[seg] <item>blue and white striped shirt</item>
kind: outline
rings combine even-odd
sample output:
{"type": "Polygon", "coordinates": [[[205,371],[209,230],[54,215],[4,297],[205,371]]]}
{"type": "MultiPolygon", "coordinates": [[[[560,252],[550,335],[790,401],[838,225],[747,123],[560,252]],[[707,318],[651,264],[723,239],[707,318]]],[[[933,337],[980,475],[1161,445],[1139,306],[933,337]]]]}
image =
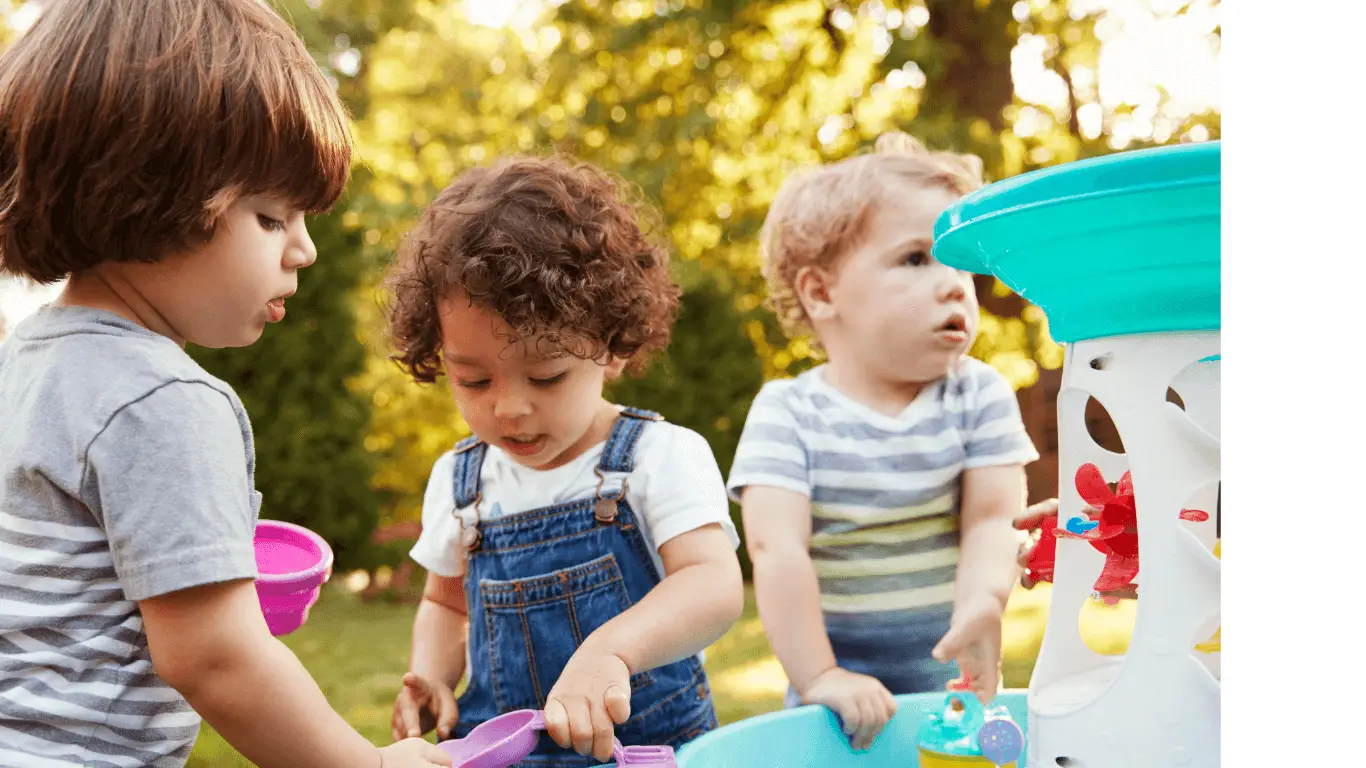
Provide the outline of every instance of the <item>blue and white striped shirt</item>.
{"type": "Polygon", "coordinates": [[[1034,462],[1039,456],[1025,430],[1011,385],[997,370],[976,359],[966,357],[953,373],[926,387],[904,411],[895,416],[883,415],[839,392],[826,381],[822,366],[794,378],[766,383],[751,406],[727,487],[736,502],[747,486],[774,486],[806,495],[811,499],[812,529],[810,552],[819,581],[823,611],[828,614],[900,613],[951,605],[957,561],[961,479],[967,469],[1034,462]]]}

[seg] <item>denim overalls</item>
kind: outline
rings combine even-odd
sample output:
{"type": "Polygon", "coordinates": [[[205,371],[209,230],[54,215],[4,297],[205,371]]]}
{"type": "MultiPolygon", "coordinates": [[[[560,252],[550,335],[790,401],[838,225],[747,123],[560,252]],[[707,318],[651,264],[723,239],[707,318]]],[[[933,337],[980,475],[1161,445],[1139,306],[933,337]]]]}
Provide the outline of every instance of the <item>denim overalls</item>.
{"type": "MultiPolygon", "coordinates": [[[[455,737],[463,737],[476,725],[503,713],[521,709],[544,709],[549,692],[577,647],[596,629],[637,602],[661,581],[635,514],[625,499],[628,476],[633,468],[637,441],[649,422],[662,420],[658,414],[627,408],[616,421],[595,472],[600,478],[596,494],[561,504],[511,514],[467,527],[462,544],[467,549],[466,590],[469,613],[469,685],[460,699],[455,737]]],[[[679,746],[718,726],[707,678],[696,656],[631,676],[631,717],[615,731],[622,744],[679,746]]],[[[456,511],[497,502],[480,494],[480,471],[488,446],[472,437],[455,446],[454,486],[456,511]]],[[[536,749],[521,766],[576,768],[598,765],[596,760],[560,748],[543,733],[536,749]]]]}

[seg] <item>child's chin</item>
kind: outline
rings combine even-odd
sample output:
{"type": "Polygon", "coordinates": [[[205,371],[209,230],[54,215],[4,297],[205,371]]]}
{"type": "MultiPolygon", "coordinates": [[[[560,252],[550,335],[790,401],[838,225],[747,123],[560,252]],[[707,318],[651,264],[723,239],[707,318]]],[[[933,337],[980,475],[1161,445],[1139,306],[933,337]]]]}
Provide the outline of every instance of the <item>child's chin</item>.
{"type": "Polygon", "coordinates": [[[264,330],[264,323],[228,330],[222,328],[211,334],[197,334],[186,339],[191,344],[208,349],[238,348],[250,346],[255,343],[262,337],[264,330]]]}

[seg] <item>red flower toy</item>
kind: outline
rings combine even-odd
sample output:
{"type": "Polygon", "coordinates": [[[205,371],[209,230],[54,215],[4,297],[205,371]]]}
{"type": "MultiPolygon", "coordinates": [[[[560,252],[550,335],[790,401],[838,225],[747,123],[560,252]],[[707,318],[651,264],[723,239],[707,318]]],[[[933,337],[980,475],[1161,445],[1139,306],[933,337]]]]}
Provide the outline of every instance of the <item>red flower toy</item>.
{"type": "MultiPolygon", "coordinates": [[[[1087,504],[1088,519],[1073,519],[1066,528],[1056,530],[1055,535],[1060,538],[1079,538],[1089,541],[1093,548],[1105,555],[1105,562],[1100,575],[1094,585],[1094,591],[1102,593],[1111,592],[1129,586],[1139,572],[1139,552],[1135,498],[1131,473],[1125,472],[1112,492],[1096,465],[1087,463],[1078,468],[1075,483],[1078,493],[1087,504]]],[[[1203,521],[1208,519],[1208,513],[1198,510],[1182,510],[1180,515],[1183,520],[1203,521]]]]}

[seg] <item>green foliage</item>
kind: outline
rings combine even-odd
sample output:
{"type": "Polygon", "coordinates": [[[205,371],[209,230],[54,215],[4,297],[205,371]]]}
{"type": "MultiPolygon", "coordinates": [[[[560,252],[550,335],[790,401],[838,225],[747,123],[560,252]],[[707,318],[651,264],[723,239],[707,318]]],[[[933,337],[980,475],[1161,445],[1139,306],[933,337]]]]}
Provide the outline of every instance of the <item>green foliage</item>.
{"type": "MultiPolygon", "coordinates": [[[[1100,107],[1094,84],[1071,79],[1098,69],[1100,43],[1095,28],[1105,9],[1078,16],[1062,0],[887,0],[849,5],[815,0],[670,0],[653,3],[566,0],[535,28],[498,30],[471,28],[454,2],[416,2],[402,28],[389,29],[365,50],[366,117],[358,126],[367,177],[351,213],[374,253],[386,258],[426,202],[461,171],[507,153],[564,151],[623,175],[661,208],[682,274],[704,274],[735,308],[738,333],[680,321],[669,357],[641,383],[619,385],[620,400],[636,394],[683,424],[739,424],[762,379],[797,374],[819,361],[808,339],[786,339],[764,303],[756,235],[778,186],[796,168],[860,153],[882,132],[907,129],[934,146],[982,155],[991,179],[1107,151],[1108,132],[1126,118],[1125,107],[1104,114],[1100,132],[1084,136],[1076,116],[1081,106],[1100,107]],[[1028,103],[1017,92],[1012,58],[1025,35],[1044,44],[1043,65],[1067,84],[1063,103],[1028,103]],[[751,380],[752,362],[715,351],[717,340],[745,338],[762,376],[751,380]],[[711,375],[735,387],[689,401],[682,392],[711,375]],[[676,369],[693,351],[724,375],[676,369]],[[675,391],[663,386],[668,375],[688,383],[675,391]]],[[[382,329],[376,316],[361,325],[374,355],[363,384],[375,397],[376,415],[370,439],[381,463],[375,485],[393,495],[392,518],[412,519],[431,460],[464,430],[444,391],[410,386],[383,357],[382,329]]],[[[1018,388],[1032,384],[1041,368],[1058,368],[1062,350],[1048,338],[1043,314],[986,282],[982,333],[972,353],[1002,370],[1018,388]]],[[[734,434],[702,430],[727,468],[734,434]]],[[[1168,140],[1199,122],[1217,136],[1218,115],[1204,115],[1173,126],[1168,140]]]]}
{"type": "MultiPolygon", "coordinates": [[[[567,152],[623,175],[661,209],[688,292],[671,350],[644,378],[615,386],[615,398],[658,409],[708,437],[725,471],[749,402],[763,379],[797,374],[819,361],[808,339],[787,339],[766,310],[756,235],[778,186],[795,169],[860,153],[882,132],[907,129],[933,146],[979,154],[991,180],[1098,153],[1221,134],[1218,112],[1188,115],[1163,92],[1157,107],[1102,103],[1097,79],[1104,42],[1122,22],[1119,4],[1081,6],[1061,0],[871,0],[852,4],[813,0],[567,0],[547,4],[538,24],[495,30],[468,23],[461,0],[270,0],[296,27],[334,80],[355,119],[358,155],[349,200],[325,225],[333,244],[322,251],[340,273],[325,278],[339,303],[354,299],[355,326],[334,307],[316,313],[300,294],[290,320],[255,348],[204,356],[243,392],[261,436],[261,482],[270,513],[336,530],[357,557],[366,521],[414,520],[431,463],[467,430],[443,385],[416,387],[391,362],[374,290],[381,271],[423,206],[460,172],[504,154],[567,152]],[[1036,50],[1052,90],[1022,88],[1024,49],[1036,50]],[[328,365],[281,363],[276,382],[258,362],[301,353],[329,356],[328,365]],[[296,339],[307,323],[318,323],[318,336],[296,339]]],[[[984,280],[982,331],[972,351],[1024,388],[1062,361],[1040,311],[984,280]]],[[[304,287],[324,283],[325,263],[305,272],[304,287]]],[[[18,5],[0,0],[0,20],[18,5]]],[[[1218,26],[1209,30],[1210,45],[1218,48],[1218,26]]]]}
{"type": "MultiPolygon", "coordinates": [[[[640,378],[623,378],[612,386],[608,396],[615,402],[658,411],[672,422],[696,431],[709,442],[724,476],[728,474],[751,401],[763,381],[763,368],[743,330],[745,318],[736,306],[733,296],[716,285],[715,280],[703,279],[684,293],[671,345],[640,378]]],[[[739,555],[747,574],[750,565],[743,547],[739,555]]],[[[737,529],[741,528],[737,509],[734,514],[737,529]]]]}
{"type": "Polygon", "coordinates": [[[190,348],[196,360],[236,389],[251,418],[255,435],[257,462],[256,483],[264,498],[261,516],[305,525],[327,539],[335,551],[339,568],[367,564],[368,539],[378,520],[378,498],[369,485],[374,466],[363,445],[371,418],[369,402],[348,390],[347,381],[362,371],[366,353],[356,336],[352,295],[359,272],[359,236],[342,229],[338,213],[312,219],[309,226],[320,255],[317,263],[301,272],[298,292],[290,300],[287,321],[267,328],[260,341],[250,347],[220,350],[190,348]]]}

